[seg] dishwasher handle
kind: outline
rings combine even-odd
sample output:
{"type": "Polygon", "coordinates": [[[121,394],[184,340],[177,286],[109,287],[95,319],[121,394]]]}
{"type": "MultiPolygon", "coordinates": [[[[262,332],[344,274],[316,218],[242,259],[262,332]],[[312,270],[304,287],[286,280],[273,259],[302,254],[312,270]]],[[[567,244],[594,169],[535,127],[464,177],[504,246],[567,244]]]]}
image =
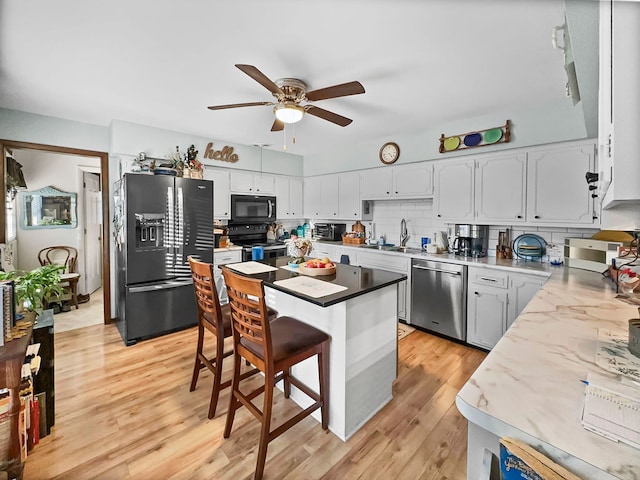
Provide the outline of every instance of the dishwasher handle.
{"type": "Polygon", "coordinates": [[[426,270],[430,271],[458,276],[462,275],[462,272],[460,272],[448,271],[435,268],[431,268],[418,265],[413,265],[413,268],[422,270],[426,270]]]}

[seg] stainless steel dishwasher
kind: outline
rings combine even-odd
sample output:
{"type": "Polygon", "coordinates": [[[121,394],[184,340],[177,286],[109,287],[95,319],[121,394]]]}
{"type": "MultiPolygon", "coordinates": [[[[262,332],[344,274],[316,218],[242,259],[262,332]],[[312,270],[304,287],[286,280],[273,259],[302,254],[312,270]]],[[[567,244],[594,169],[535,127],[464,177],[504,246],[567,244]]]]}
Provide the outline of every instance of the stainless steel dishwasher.
{"type": "Polygon", "coordinates": [[[412,262],[411,293],[411,324],[459,340],[466,341],[466,299],[467,267],[463,265],[414,258],[412,262]]]}

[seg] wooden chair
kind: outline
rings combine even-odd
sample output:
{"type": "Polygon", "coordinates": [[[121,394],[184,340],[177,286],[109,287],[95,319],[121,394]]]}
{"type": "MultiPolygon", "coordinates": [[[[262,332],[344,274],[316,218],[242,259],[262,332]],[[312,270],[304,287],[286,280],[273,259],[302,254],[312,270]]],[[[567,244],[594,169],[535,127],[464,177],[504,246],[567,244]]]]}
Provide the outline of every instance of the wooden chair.
{"type": "MultiPolygon", "coordinates": [[[[38,259],[41,266],[50,265],[60,265],[65,267],[64,271],[60,274],[62,288],[68,288],[70,295],[67,299],[72,299],[77,310],[79,308],[78,301],[78,296],[77,289],[80,276],[76,271],[78,252],[76,248],[69,246],[52,246],[41,249],[38,254],[38,259]]],[[[56,298],[54,301],[64,300],[64,298],[56,298]]],[[[52,302],[52,299],[47,300],[52,302]]]]}
{"type": "Polygon", "coordinates": [[[243,405],[262,423],[254,480],[260,480],[263,475],[268,444],[273,440],[317,409],[321,408],[322,428],[328,429],[329,345],[330,337],[325,333],[309,325],[288,316],[279,317],[267,322],[267,312],[262,281],[237,274],[223,266],[223,274],[227,287],[231,311],[234,351],[234,368],[230,401],[224,433],[224,439],[230,436],[236,410],[243,405]],[[313,404],[272,430],[271,423],[274,385],[284,379],[284,397],[289,398],[292,384],[314,400],[313,404]],[[319,393],[313,391],[290,373],[291,366],[315,355],[318,357],[319,380],[319,393]],[[265,375],[265,384],[250,393],[241,392],[239,386],[241,380],[240,367],[242,357],[254,365],[265,375]],[[251,400],[264,392],[264,399],[262,412],[251,400]]]}
{"type": "MultiPolygon", "coordinates": [[[[232,333],[231,329],[230,308],[228,304],[220,305],[219,298],[215,285],[213,270],[213,265],[195,260],[188,256],[196,295],[198,322],[198,336],[195,363],[190,387],[190,391],[195,391],[200,371],[206,367],[212,372],[214,378],[210,403],[209,407],[208,418],[213,418],[216,410],[220,391],[231,385],[231,379],[221,384],[221,378],[223,359],[231,355],[232,351],[224,352],[224,339],[230,337],[232,333]],[[215,356],[208,358],[203,352],[205,329],[212,333],[216,338],[215,356]]],[[[243,379],[258,371],[254,369],[243,374],[243,379]]],[[[278,313],[270,308],[269,314],[272,318],[276,318],[278,313]]]]}

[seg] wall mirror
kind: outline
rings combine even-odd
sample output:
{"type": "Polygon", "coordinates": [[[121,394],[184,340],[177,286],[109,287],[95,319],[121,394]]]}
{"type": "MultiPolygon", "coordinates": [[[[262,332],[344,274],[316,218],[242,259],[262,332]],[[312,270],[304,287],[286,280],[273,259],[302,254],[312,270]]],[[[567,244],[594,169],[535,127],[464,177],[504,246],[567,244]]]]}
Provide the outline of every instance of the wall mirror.
{"type": "Polygon", "coordinates": [[[21,202],[21,228],[26,229],[57,228],[74,228],[77,226],[76,205],[76,200],[77,194],[60,191],[50,186],[34,191],[24,191],[20,192],[21,202]]]}

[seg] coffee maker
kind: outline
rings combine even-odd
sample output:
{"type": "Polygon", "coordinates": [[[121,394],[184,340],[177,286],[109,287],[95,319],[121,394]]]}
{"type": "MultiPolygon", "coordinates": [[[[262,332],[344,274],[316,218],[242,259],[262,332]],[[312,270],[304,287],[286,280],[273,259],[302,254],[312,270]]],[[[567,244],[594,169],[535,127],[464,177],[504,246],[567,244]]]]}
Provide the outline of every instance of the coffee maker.
{"type": "Polygon", "coordinates": [[[487,255],[489,227],[484,225],[455,224],[455,237],[453,245],[453,250],[455,254],[470,257],[483,257],[487,255]]]}

